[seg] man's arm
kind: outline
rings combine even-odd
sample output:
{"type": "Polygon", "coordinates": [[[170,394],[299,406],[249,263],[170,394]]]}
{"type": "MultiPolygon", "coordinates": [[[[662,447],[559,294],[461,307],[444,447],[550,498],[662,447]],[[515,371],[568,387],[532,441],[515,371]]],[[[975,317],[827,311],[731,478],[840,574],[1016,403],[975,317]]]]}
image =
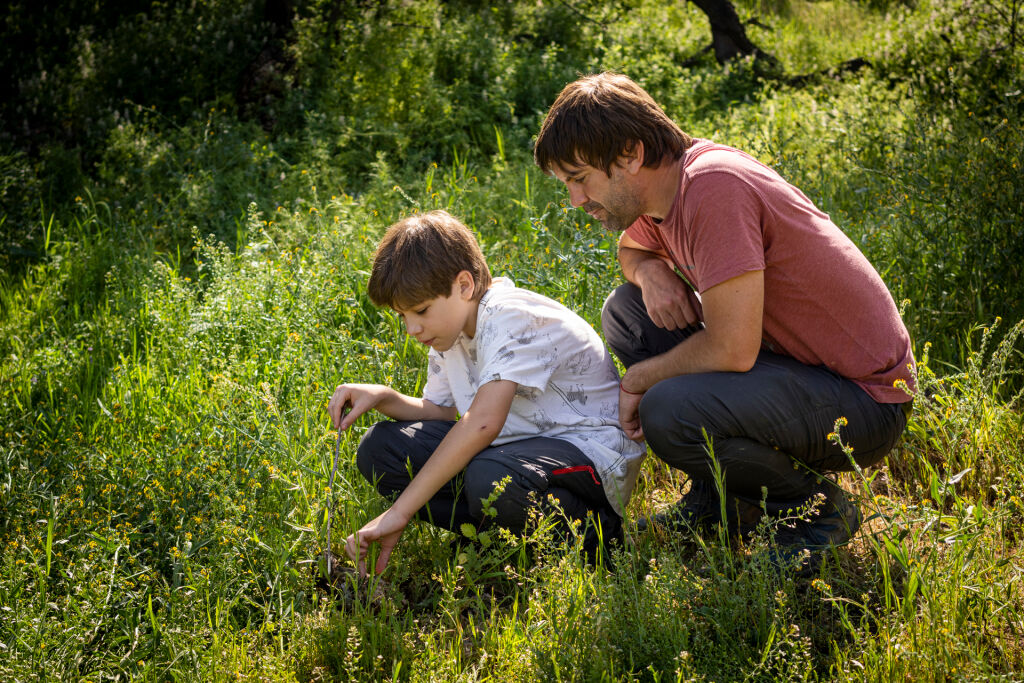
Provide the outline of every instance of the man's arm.
{"type": "Polygon", "coordinates": [[[365,574],[365,559],[370,543],[380,542],[381,550],[375,568],[375,573],[383,572],[391,553],[402,532],[412,518],[445,484],[466,467],[475,455],[489,446],[500,433],[508,415],[517,387],[517,383],[507,380],[496,380],[481,386],[470,407],[440,443],[426,463],[390,508],[346,540],[346,551],[358,564],[360,573],[365,574]]]}
{"type": "Polygon", "coordinates": [[[678,275],[668,254],[662,250],[651,250],[640,244],[623,232],[619,241],[618,257],[623,274],[628,281],[640,287],[645,306],[651,319],[657,326],[669,330],[682,329],[701,321],[700,312],[693,304],[695,298],[689,286],[678,275]]]}
{"type": "Polygon", "coordinates": [[[642,394],[659,381],[684,374],[721,371],[744,372],[753,367],[760,350],[763,326],[764,281],[763,271],[758,270],[739,275],[705,291],[702,297],[704,320],[704,327],[667,352],[632,365],[622,377],[619,408],[620,423],[630,438],[636,440],[643,438],[637,411],[642,394]]]}
{"type": "Polygon", "coordinates": [[[704,327],[667,352],[634,364],[624,375],[623,386],[632,392],[643,392],[662,379],[685,374],[720,371],[744,372],[752,367],[760,350],[763,324],[763,308],[764,288],[763,271],[758,270],[739,275],[709,289],[703,295],[704,327]]]}

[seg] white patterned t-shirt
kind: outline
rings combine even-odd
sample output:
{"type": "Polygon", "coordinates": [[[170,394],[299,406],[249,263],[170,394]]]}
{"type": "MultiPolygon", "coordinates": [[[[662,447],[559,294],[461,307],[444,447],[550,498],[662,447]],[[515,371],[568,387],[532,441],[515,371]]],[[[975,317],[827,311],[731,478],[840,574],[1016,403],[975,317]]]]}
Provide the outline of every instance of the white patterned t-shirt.
{"type": "Polygon", "coordinates": [[[606,496],[617,513],[622,514],[636,480],[646,448],[628,439],[618,423],[618,373],[599,336],[587,322],[561,304],[532,291],[518,288],[508,278],[496,278],[479,303],[474,338],[461,334],[448,352],[429,351],[427,380],[422,398],[442,407],[454,406],[461,415],[467,412],[481,385],[497,380],[509,380],[518,385],[507,419],[494,445],[540,436],[570,441],[590,459],[601,476],[606,496]]]}

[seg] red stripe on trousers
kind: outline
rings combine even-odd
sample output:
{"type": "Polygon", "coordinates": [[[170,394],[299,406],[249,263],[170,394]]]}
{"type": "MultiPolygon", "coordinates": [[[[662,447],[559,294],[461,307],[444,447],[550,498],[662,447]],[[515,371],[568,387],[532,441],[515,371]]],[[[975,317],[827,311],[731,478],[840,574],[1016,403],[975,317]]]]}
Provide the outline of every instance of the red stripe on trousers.
{"type": "Polygon", "coordinates": [[[595,475],[594,468],[591,466],[584,466],[576,466],[556,469],[552,471],[552,475],[559,475],[583,472],[588,472],[591,476],[596,486],[602,485],[595,475]]]}

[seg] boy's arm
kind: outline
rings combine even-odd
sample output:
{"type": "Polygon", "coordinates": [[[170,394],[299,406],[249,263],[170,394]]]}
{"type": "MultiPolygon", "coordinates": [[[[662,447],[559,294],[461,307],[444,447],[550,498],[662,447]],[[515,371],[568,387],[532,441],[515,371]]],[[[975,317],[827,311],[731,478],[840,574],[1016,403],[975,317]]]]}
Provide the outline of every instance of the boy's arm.
{"type": "Polygon", "coordinates": [[[337,387],[328,405],[328,410],[335,428],[346,430],[365,412],[374,409],[388,417],[397,420],[454,420],[458,416],[455,407],[445,407],[439,406],[425,399],[408,396],[384,385],[368,384],[345,384],[337,387]],[[345,407],[350,408],[346,414],[345,407]]]}
{"type": "Polygon", "coordinates": [[[490,445],[499,434],[507,418],[517,387],[517,383],[507,380],[495,380],[480,387],[469,409],[448,433],[435,450],[427,462],[389,509],[347,539],[346,552],[358,563],[360,574],[366,574],[364,559],[370,543],[379,541],[381,549],[375,568],[375,573],[382,572],[399,537],[414,515],[449,481],[467,466],[474,456],[490,445]]]}

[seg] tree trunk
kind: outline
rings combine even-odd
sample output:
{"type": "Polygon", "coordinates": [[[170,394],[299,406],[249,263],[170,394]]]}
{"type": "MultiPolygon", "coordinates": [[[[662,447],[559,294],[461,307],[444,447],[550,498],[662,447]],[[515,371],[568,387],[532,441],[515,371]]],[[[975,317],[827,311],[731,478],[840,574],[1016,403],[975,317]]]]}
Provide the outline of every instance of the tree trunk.
{"type": "Polygon", "coordinates": [[[270,130],[276,121],[269,105],[282,95],[286,87],[284,74],[292,66],[285,47],[292,36],[296,0],[266,0],[263,19],[267,28],[266,42],[263,48],[242,72],[236,91],[236,102],[243,118],[255,116],[266,130],[270,130]]]}
{"type": "Polygon", "coordinates": [[[728,0],[691,0],[709,19],[712,35],[712,45],[716,60],[721,64],[738,56],[752,55],[759,56],[768,56],[750,41],[732,3],[728,0]]]}

